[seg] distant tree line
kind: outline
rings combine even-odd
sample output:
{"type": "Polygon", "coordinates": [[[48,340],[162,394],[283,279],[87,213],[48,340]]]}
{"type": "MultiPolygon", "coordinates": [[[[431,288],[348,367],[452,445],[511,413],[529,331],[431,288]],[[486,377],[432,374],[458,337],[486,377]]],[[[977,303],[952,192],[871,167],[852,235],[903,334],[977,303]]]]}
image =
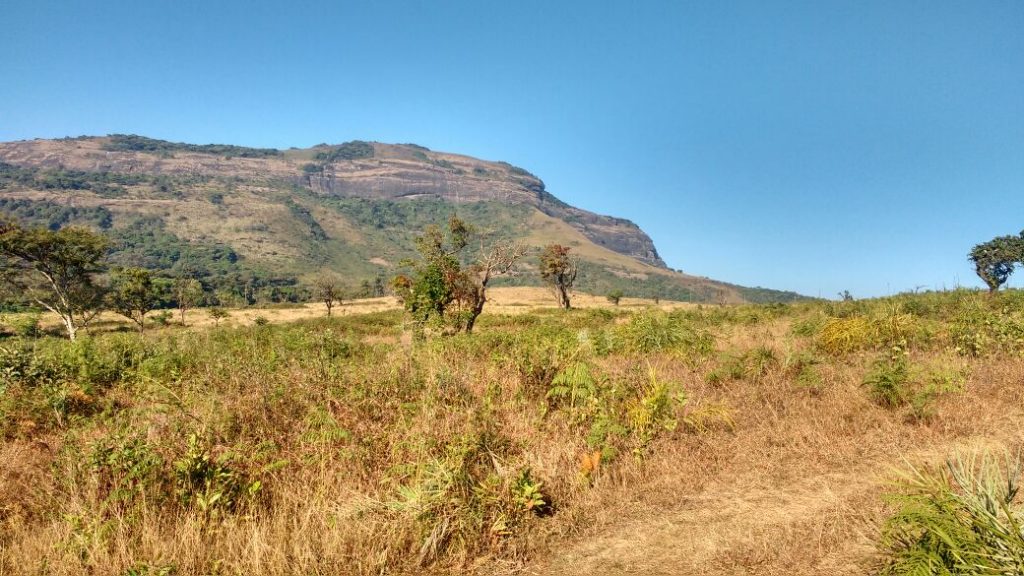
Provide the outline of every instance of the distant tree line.
{"type": "Polygon", "coordinates": [[[356,287],[346,285],[338,277],[325,274],[308,286],[291,279],[278,280],[218,270],[218,259],[234,261],[233,252],[225,257],[190,258],[194,253],[177,253],[172,261],[164,261],[168,250],[155,230],[143,227],[141,233],[152,234],[141,243],[150,251],[135,259],[118,258],[125,255],[112,251],[117,239],[86,227],[73,225],[53,229],[43,226],[26,226],[13,219],[0,219],[0,287],[0,299],[8,304],[25,305],[50,311],[59,318],[69,338],[75,339],[80,329],[89,327],[103,310],[116,312],[137,325],[140,331],[145,329],[149,314],[155,310],[178,307],[182,324],[186,323],[188,311],[198,306],[232,307],[267,302],[288,302],[325,301],[329,310],[344,298],[384,296],[386,281],[381,275],[356,287]]]}
{"type": "Polygon", "coordinates": [[[108,136],[101,148],[110,151],[125,151],[170,154],[176,152],[187,152],[207,154],[230,157],[257,158],[278,156],[282,154],[280,150],[265,148],[253,148],[240,146],[219,144],[211,144],[201,145],[172,142],[135,135],[125,134],[112,134],[108,136]]]}

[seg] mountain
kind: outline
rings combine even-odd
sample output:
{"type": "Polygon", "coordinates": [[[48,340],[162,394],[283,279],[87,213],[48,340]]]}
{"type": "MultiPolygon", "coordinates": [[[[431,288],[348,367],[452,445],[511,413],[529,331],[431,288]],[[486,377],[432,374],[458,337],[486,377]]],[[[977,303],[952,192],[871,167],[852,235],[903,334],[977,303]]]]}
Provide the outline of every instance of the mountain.
{"type": "MultiPolygon", "coordinates": [[[[514,238],[536,248],[554,242],[570,246],[581,261],[578,289],[599,293],[618,288],[630,295],[710,302],[789,301],[800,297],[794,293],[736,286],[667,269],[650,238],[630,220],[599,215],[564,203],[548,192],[540,178],[511,164],[434,151],[414,144],[384,144],[358,141],[287,150],[175,143],[130,134],[0,143],[0,212],[53,228],[82,223],[103,229],[115,239],[114,263],[204,275],[214,287],[237,292],[249,299],[291,299],[303,282],[325,268],[345,275],[355,287],[395,274],[402,259],[413,255],[413,239],[427,224],[440,223],[455,212],[491,237],[514,238]]],[[[537,283],[526,262],[520,275],[503,280],[508,283],[537,283]]]]}

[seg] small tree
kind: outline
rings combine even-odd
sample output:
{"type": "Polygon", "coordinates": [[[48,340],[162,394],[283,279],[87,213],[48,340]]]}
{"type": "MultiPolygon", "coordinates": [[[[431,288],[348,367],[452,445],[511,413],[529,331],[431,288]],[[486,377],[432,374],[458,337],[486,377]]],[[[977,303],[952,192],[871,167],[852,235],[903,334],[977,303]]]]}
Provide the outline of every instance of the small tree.
{"type": "Polygon", "coordinates": [[[619,289],[615,289],[610,292],[605,296],[608,302],[616,306],[620,305],[620,300],[624,295],[623,291],[619,289]]]}
{"type": "Polygon", "coordinates": [[[186,312],[199,304],[203,297],[204,293],[202,285],[196,278],[177,278],[173,286],[174,295],[180,314],[180,319],[182,327],[186,325],[186,312]]]}
{"type": "Polygon", "coordinates": [[[551,244],[544,248],[539,257],[539,269],[542,279],[551,286],[554,291],[560,307],[567,309],[571,309],[570,294],[578,272],[578,261],[569,254],[571,248],[556,244],[551,244]]]}
{"type": "Polygon", "coordinates": [[[462,318],[460,328],[467,333],[471,333],[477,319],[481,313],[487,300],[486,295],[487,286],[493,277],[509,273],[519,259],[526,254],[525,246],[512,242],[502,242],[488,249],[482,246],[476,260],[456,279],[454,292],[456,301],[459,305],[462,318]]]}
{"type": "Polygon", "coordinates": [[[334,306],[341,303],[343,289],[342,284],[339,278],[330,274],[323,274],[315,282],[315,291],[317,298],[325,304],[327,311],[327,316],[330,317],[334,306]]]}
{"type": "Polygon", "coordinates": [[[215,325],[219,326],[220,321],[230,316],[230,313],[225,309],[221,307],[212,307],[208,309],[209,317],[215,321],[215,325]]]}
{"type": "Polygon", "coordinates": [[[379,275],[374,279],[373,286],[373,290],[372,297],[381,297],[385,295],[386,291],[386,286],[385,278],[379,275]]]}
{"type": "Polygon", "coordinates": [[[473,229],[455,215],[449,219],[447,235],[435,226],[429,227],[416,243],[422,259],[402,263],[412,269],[411,275],[398,275],[391,284],[396,294],[416,321],[421,324],[431,321],[441,324],[446,331],[456,332],[460,331],[471,332],[486,303],[486,289],[491,279],[498,275],[508,273],[525,252],[522,246],[512,243],[500,243],[488,248],[482,239],[478,255],[469,265],[463,266],[459,258],[475,234],[473,229]]]}
{"type": "Polygon", "coordinates": [[[977,275],[983,280],[988,287],[990,293],[995,293],[1008,279],[1013,272],[1017,264],[1024,262],[1024,232],[1017,236],[1001,236],[975,246],[969,254],[969,259],[974,263],[977,275]]]}
{"type": "Polygon", "coordinates": [[[146,314],[155,308],[159,301],[159,292],[157,286],[154,282],[150,271],[140,268],[127,268],[117,272],[113,278],[110,300],[112,309],[137,324],[139,331],[144,333],[146,314]]]}
{"type": "Polygon", "coordinates": [[[97,315],[103,304],[103,289],[96,281],[96,276],[105,269],[103,260],[110,244],[106,238],[85,228],[69,227],[54,231],[44,228],[24,228],[14,222],[0,221],[0,279],[10,284],[28,300],[56,314],[61,319],[70,340],[75,340],[79,327],[86,325],[97,315]]]}

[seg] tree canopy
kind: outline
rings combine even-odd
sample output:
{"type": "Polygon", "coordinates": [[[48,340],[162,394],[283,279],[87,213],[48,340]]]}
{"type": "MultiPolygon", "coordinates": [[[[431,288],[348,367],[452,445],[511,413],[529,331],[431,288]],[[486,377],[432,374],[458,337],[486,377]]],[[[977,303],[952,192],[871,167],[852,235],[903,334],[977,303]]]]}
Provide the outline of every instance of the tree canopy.
{"type": "Polygon", "coordinates": [[[969,255],[969,259],[974,263],[976,272],[981,279],[985,282],[991,292],[995,292],[1007,281],[1017,265],[1024,262],[1024,231],[1019,235],[1012,235],[1000,236],[988,241],[974,246],[969,255]]]}
{"type": "Polygon", "coordinates": [[[411,269],[411,275],[398,275],[392,282],[395,292],[415,321],[422,325],[431,322],[450,332],[471,331],[486,302],[486,287],[494,276],[508,273],[525,252],[517,243],[499,242],[487,247],[482,240],[478,254],[465,266],[459,258],[473,239],[478,239],[479,235],[472,227],[454,215],[449,218],[446,232],[435,226],[429,226],[421,237],[416,238],[417,250],[420,254],[420,260],[410,260],[402,263],[411,269]]]}
{"type": "Polygon", "coordinates": [[[78,328],[88,323],[102,307],[103,291],[95,277],[106,269],[103,260],[109,247],[109,241],[103,236],[85,228],[68,227],[55,231],[44,228],[25,228],[13,222],[0,221],[0,255],[3,280],[18,287],[26,299],[58,315],[62,321],[70,339],[75,339],[78,328]]]}
{"type": "Polygon", "coordinates": [[[560,307],[567,309],[571,308],[570,293],[577,276],[579,267],[576,258],[570,255],[571,248],[557,244],[552,244],[545,247],[539,257],[539,269],[542,279],[550,285],[556,294],[560,307]]]}

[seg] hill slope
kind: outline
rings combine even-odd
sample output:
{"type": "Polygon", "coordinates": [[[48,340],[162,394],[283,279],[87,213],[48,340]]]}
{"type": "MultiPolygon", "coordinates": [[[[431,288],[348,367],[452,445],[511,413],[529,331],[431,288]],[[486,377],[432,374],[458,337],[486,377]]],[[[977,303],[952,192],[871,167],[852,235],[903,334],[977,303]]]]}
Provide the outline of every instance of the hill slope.
{"type": "MultiPolygon", "coordinates": [[[[398,261],[412,254],[412,240],[427,224],[442,222],[453,211],[493,236],[519,239],[536,248],[553,241],[571,246],[582,262],[578,288],[597,293],[620,287],[631,295],[714,302],[792,300],[796,294],[740,287],[686,275],[667,269],[649,237],[631,221],[596,214],[569,205],[552,196],[538,177],[509,164],[432,151],[417,145],[357,142],[283,151],[232,146],[181,144],[128,135],[0,143],[0,211],[52,228],[78,222],[103,228],[118,240],[116,262],[170,270],[187,268],[210,276],[218,286],[229,286],[249,298],[287,299],[297,284],[323,268],[345,274],[356,285],[395,274],[398,261]]],[[[526,264],[522,275],[507,282],[536,283],[526,264]]]]}

